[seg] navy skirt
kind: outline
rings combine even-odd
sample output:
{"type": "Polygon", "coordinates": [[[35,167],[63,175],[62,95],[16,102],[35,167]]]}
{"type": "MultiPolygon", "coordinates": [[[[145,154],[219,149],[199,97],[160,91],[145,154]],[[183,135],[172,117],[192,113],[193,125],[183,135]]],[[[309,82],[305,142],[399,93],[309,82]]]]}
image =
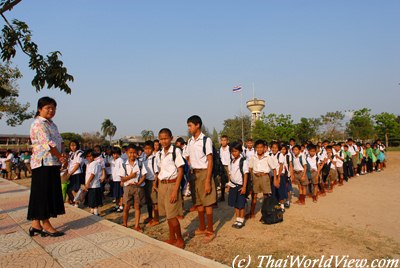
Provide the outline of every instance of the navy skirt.
{"type": "Polygon", "coordinates": [[[230,187],[228,197],[228,205],[237,209],[241,209],[245,208],[246,202],[246,196],[241,194],[240,193],[242,187],[240,186],[233,187],[235,188],[230,187]]]}
{"type": "Polygon", "coordinates": [[[60,172],[60,166],[43,166],[38,168],[32,169],[32,175],[30,195],[27,218],[29,220],[45,220],[60,215],[65,214],[64,204],[62,194],[60,172]]]}
{"type": "Polygon", "coordinates": [[[88,191],[86,198],[87,201],[87,205],[91,208],[95,208],[103,205],[102,198],[103,198],[101,188],[89,188],[88,191]]]}

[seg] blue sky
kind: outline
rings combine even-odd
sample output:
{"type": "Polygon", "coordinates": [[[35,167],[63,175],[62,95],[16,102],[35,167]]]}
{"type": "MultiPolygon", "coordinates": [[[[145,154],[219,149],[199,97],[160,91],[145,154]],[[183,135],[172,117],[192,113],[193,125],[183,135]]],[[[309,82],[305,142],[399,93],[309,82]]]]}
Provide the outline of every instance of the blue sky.
{"type": "MultiPolygon", "coordinates": [[[[199,114],[208,128],[222,129],[223,120],[240,114],[240,94],[231,93],[234,85],[242,84],[244,101],[252,97],[252,85],[254,81],[256,96],[268,101],[264,113],[292,114],[295,121],[302,117],[317,117],[329,111],[370,108],[374,114],[385,111],[400,114],[400,36],[398,31],[400,23],[400,1],[316,1],[236,1],[232,0],[204,1],[117,1],[89,0],[85,1],[25,0],[6,15],[8,19],[17,18],[27,22],[33,31],[33,38],[43,54],[59,49],[63,54],[62,59],[75,79],[71,96],[54,89],[36,93],[30,82],[34,74],[27,68],[27,58],[20,52],[14,62],[25,75],[20,81],[20,101],[29,101],[34,109],[39,97],[48,95],[57,99],[59,105],[55,120],[61,132],[87,132],[99,130],[102,121],[108,117],[118,128],[116,137],[138,134],[145,128],[156,132],[163,127],[170,127],[176,135],[186,134],[186,118],[193,114],[199,114]]],[[[1,133],[28,134],[30,121],[21,126],[12,128],[0,121],[1,133]]]]}

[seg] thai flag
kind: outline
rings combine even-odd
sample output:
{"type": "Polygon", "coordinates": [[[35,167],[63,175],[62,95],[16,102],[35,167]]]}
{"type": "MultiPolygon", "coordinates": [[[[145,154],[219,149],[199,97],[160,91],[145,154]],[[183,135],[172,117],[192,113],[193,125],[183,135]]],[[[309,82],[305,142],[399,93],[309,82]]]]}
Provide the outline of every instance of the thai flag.
{"type": "Polygon", "coordinates": [[[236,86],[233,88],[233,92],[236,93],[241,91],[242,87],[240,86],[236,86]]]}

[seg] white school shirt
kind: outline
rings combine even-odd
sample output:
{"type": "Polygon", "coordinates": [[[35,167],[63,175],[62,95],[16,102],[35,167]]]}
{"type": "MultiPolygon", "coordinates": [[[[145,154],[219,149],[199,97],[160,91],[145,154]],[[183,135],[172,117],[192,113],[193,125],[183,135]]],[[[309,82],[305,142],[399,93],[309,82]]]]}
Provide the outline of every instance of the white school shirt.
{"type": "Polygon", "coordinates": [[[306,159],[303,154],[300,153],[298,157],[294,156],[293,157],[293,170],[296,171],[304,171],[304,165],[306,165],[306,159]],[[300,160],[301,157],[301,162],[300,160]]]}
{"type": "Polygon", "coordinates": [[[159,173],[158,167],[157,160],[156,156],[153,155],[149,155],[151,156],[145,158],[143,162],[143,166],[145,167],[147,172],[146,176],[146,180],[154,181],[155,177],[155,174],[159,173]]]}
{"type": "Polygon", "coordinates": [[[10,160],[11,164],[14,160],[14,155],[12,153],[8,154],[8,156],[6,158],[6,160],[10,160]]]}
{"type": "Polygon", "coordinates": [[[269,155],[265,155],[265,154],[260,158],[259,159],[258,155],[254,155],[253,157],[249,159],[249,168],[251,168],[255,174],[260,173],[265,173],[269,174],[275,167],[274,164],[275,164],[271,157],[269,155]]]}
{"type": "MultiPolygon", "coordinates": [[[[279,152],[276,152],[278,153],[274,155],[271,151],[270,155],[272,159],[273,167],[274,165],[277,172],[278,174],[279,170],[280,164],[283,164],[285,160],[283,154],[279,152]]],[[[284,169],[282,169],[282,173],[284,173],[284,169]]]]}
{"type": "Polygon", "coordinates": [[[284,174],[286,170],[288,175],[288,177],[292,177],[291,176],[289,165],[292,161],[292,154],[290,153],[288,153],[282,157],[284,157],[283,167],[282,174],[284,174]],[[289,156],[289,163],[288,165],[287,156],[289,156]]]}
{"type": "Polygon", "coordinates": [[[159,170],[158,179],[161,180],[172,180],[177,178],[178,174],[178,168],[184,165],[185,163],[182,156],[181,151],[179,148],[175,148],[175,155],[176,153],[175,163],[173,160],[173,151],[174,147],[171,145],[167,153],[165,153],[164,149],[157,153],[157,162],[159,170]]]}
{"type": "Polygon", "coordinates": [[[110,161],[111,173],[111,177],[112,181],[116,182],[120,182],[121,180],[121,175],[120,177],[121,170],[124,172],[123,166],[124,160],[120,157],[116,159],[112,159],[112,161],[110,161]]]}
{"type": "Polygon", "coordinates": [[[202,132],[197,139],[194,139],[194,137],[192,137],[188,140],[187,149],[185,153],[184,157],[189,157],[191,166],[194,169],[207,169],[208,165],[208,163],[207,156],[213,153],[212,142],[210,138],[208,137],[206,141],[206,145],[205,148],[206,154],[204,154],[203,149],[203,137],[205,136],[202,132]]]}
{"type": "Polygon", "coordinates": [[[1,169],[4,169],[5,171],[6,167],[6,158],[0,158],[1,164],[1,169]]]}
{"type": "Polygon", "coordinates": [[[101,169],[105,169],[105,163],[104,159],[100,154],[100,156],[94,159],[94,161],[96,161],[100,164],[101,168],[101,169]]]}
{"type": "Polygon", "coordinates": [[[348,150],[351,154],[352,156],[356,155],[356,154],[358,151],[357,145],[353,144],[354,145],[349,146],[351,145],[348,145],[348,150]]]}
{"type": "MultiPolygon", "coordinates": [[[[147,174],[146,168],[142,165],[141,171],[140,169],[138,160],[136,159],[133,165],[130,164],[129,159],[123,163],[122,169],[120,169],[119,177],[124,177],[129,175],[133,173],[136,173],[136,176],[133,178],[125,182],[124,181],[124,186],[126,186],[139,182],[142,176],[147,174]],[[123,167],[125,164],[125,169],[123,167]]],[[[145,185],[144,181],[140,186],[141,187],[143,187],[145,185]]]]}
{"type": "Polygon", "coordinates": [[[313,156],[315,157],[308,156],[306,160],[309,165],[310,165],[310,169],[316,171],[318,171],[318,165],[321,161],[317,155],[317,154],[313,156]],[[317,159],[318,157],[318,161],[317,163],[317,159]]]}
{"type": "Polygon", "coordinates": [[[250,159],[255,155],[255,151],[254,148],[249,149],[246,147],[243,151],[243,155],[247,158],[245,159],[250,159]]]}
{"type": "Polygon", "coordinates": [[[384,151],[386,147],[384,144],[378,144],[377,147],[381,152],[385,152],[384,151]]]}
{"type": "Polygon", "coordinates": [[[317,154],[319,159],[324,160],[326,157],[327,159],[327,153],[325,148],[321,148],[321,151],[318,153],[317,154]]]}
{"type": "Polygon", "coordinates": [[[112,174],[111,168],[111,161],[113,160],[113,156],[111,155],[112,156],[108,155],[105,155],[103,159],[104,159],[105,165],[106,163],[110,164],[110,166],[109,167],[105,167],[105,170],[107,175],[112,174]]]}
{"type": "Polygon", "coordinates": [[[338,151],[335,155],[336,167],[342,167],[343,165],[343,161],[338,158],[337,156],[341,156],[339,157],[344,158],[344,152],[342,151],[338,151]]]}
{"type": "Polygon", "coordinates": [[[334,162],[336,161],[336,157],[335,157],[332,159],[328,158],[328,161],[326,162],[329,166],[329,163],[333,163],[330,165],[330,169],[336,169],[335,163],[334,162]]]}
{"type": "Polygon", "coordinates": [[[224,147],[226,148],[221,147],[220,150],[220,155],[221,161],[224,166],[228,166],[231,160],[231,155],[229,146],[224,147]]]}
{"type": "MultiPolygon", "coordinates": [[[[228,169],[229,169],[230,180],[228,184],[230,187],[234,188],[237,186],[234,184],[243,185],[243,181],[244,179],[242,176],[240,169],[240,160],[242,157],[242,156],[230,162],[228,169]]],[[[246,159],[243,162],[243,174],[249,173],[249,169],[248,162],[246,159]]]]}
{"type": "Polygon", "coordinates": [[[79,167],[72,175],[80,174],[82,173],[81,166],[82,162],[83,164],[83,160],[82,156],[83,152],[81,150],[77,150],[77,151],[70,154],[68,165],[68,172],[71,173],[77,163],[78,165],[79,163],[79,167]]]}
{"type": "Polygon", "coordinates": [[[100,188],[100,181],[101,175],[102,173],[100,164],[96,161],[93,161],[87,165],[85,177],[85,183],[87,183],[88,182],[91,175],[94,174],[94,177],[91,182],[89,186],[89,188],[100,188]]]}

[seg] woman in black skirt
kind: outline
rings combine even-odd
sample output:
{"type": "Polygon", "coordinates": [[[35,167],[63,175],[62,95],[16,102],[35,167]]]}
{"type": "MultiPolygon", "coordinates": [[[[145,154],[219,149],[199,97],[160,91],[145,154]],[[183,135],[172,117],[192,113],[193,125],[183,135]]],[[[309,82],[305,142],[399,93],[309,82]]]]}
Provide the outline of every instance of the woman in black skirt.
{"type": "Polygon", "coordinates": [[[61,164],[67,161],[61,154],[62,149],[61,144],[62,140],[57,127],[52,120],[56,112],[56,108],[57,104],[55,100],[49,97],[42,97],[38,102],[36,117],[30,128],[30,137],[33,147],[31,160],[32,176],[30,197],[28,211],[27,219],[33,221],[29,232],[30,236],[37,234],[54,237],[63,235],[64,233],[56,230],[49,221],[50,217],[57,217],[57,215],[65,214],[61,185],[60,172],[61,164]]]}

